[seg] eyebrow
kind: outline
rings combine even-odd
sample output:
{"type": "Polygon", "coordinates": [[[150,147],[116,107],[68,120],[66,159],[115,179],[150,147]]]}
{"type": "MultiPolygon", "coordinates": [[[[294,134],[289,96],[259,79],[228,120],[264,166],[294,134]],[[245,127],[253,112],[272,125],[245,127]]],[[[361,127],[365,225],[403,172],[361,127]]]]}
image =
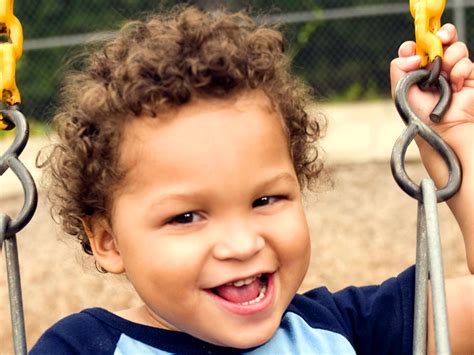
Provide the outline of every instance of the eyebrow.
{"type": "MultiPolygon", "coordinates": [[[[208,195],[209,193],[208,189],[204,189],[202,190],[193,190],[182,192],[172,192],[161,194],[155,197],[154,200],[148,207],[152,208],[165,202],[170,201],[188,201],[189,199],[200,198],[208,195]]],[[[298,184],[296,178],[291,174],[287,172],[281,172],[276,175],[264,180],[256,185],[256,187],[252,190],[259,191],[264,190],[278,183],[285,183],[298,184]]]]}
{"type": "Polygon", "coordinates": [[[190,191],[176,192],[172,192],[160,194],[153,198],[153,202],[150,203],[149,207],[154,207],[168,201],[187,201],[194,198],[200,198],[208,194],[207,190],[188,190],[190,191]]]}
{"type": "Polygon", "coordinates": [[[298,183],[294,176],[291,174],[287,172],[282,172],[278,174],[266,180],[265,180],[257,185],[257,189],[262,190],[263,190],[277,183],[283,182],[287,182],[293,184],[298,184],[298,183]]]}

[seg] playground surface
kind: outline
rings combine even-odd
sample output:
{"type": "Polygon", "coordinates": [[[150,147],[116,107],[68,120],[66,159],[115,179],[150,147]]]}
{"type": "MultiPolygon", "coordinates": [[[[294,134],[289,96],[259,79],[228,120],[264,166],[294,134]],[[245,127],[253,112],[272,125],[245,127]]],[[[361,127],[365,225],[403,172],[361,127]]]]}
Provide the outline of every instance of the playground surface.
{"type": "MultiPolygon", "coordinates": [[[[312,259],[310,268],[301,288],[301,292],[325,284],[330,290],[336,290],[348,285],[362,285],[378,283],[397,274],[415,261],[416,203],[401,191],[392,179],[389,166],[385,163],[366,163],[353,165],[338,165],[329,167],[335,186],[323,192],[308,194],[305,202],[312,240],[312,259]]],[[[117,310],[137,304],[137,300],[124,278],[99,274],[94,268],[92,260],[81,254],[79,245],[65,239],[51,219],[45,202],[41,202],[36,214],[30,223],[18,236],[18,242],[22,275],[23,295],[28,343],[30,347],[45,329],[59,319],[70,313],[79,311],[86,307],[101,306],[117,310]]],[[[439,211],[445,270],[447,276],[467,273],[461,235],[453,218],[445,205],[441,205],[439,211]]],[[[1,354],[12,354],[9,324],[9,314],[5,267],[3,262],[0,268],[0,324],[4,325],[0,334],[1,354]]],[[[1,201],[2,210],[13,215],[23,201],[18,196],[1,201]]],[[[410,165],[410,172],[415,175],[423,175],[423,168],[417,163],[410,165]]]]}
{"type": "MultiPolygon", "coordinates": [[[[398,122],[393,124],[397,126],[390,130],[380,123],[368,120],[386,120],[393,113],[388,106],[372,106],[373,112],[357,112],[363,108],[326,107],[326,113],[330,116],[328,140],[332,135],[333,142],[324,146],[327,151],[328,169],[334,185],[306,195],[305,203],[312,241],[312,258],[308,273],[301,287],[301,291],[324,285],[333,291],[348,285],[375,284],[397,274],[415,262],[416,202],[401,191],[392,178],[388,159],[393,142],[404,127],[398,122]],[[353,126],[345,124],[342,128],[337,121],[336,110],[342,110],[339,117],[352,119],[353,126]],[[344,134],[351,138],[352,145],[345,139],[344,134]],[[333,131],[343,135],[334,137],[333,131]],[[352,117],[360,117],[356,122],[352,117]]],[[[40,192],[40,201],[37,212],[28,226],[18,234],[18,244],[22,276],[23,296],[28,344],[30,348],[43,331],[60,318],[87,307],[101,306],[114,311],[135,305],[138,301],[124,277],[99,274],[95,269],[92,260],[80,251],[79,245],[63,236],[51,218],[44,194],[40,192]]],[[[443,203],[439,208],[445,272],[447,277],[467,273],[462,237],[458,228],[447,207],[443,203]]],[[[12,354],[10,323],[5,263],[0,262],[0,322],[3,326],[0,335],[0,354],[12,354]]],[[[0,197],[1,211],[15,217],[22,204],[21,189],[4,185],[2,176],[2,193],[0,197]]],[[[409,175],[416,181],[427,175],[418,160],[412,159],[408,167],[409,175]]],[[[34,138],[31,143],[31,152],[45,144],[45,140],[34,138]]],[[[34,153],[25,153],[24,162],[29,166],[34,159],[34,153]]],[[[12,179],[12,184],[19,184],[12,179]]]]}

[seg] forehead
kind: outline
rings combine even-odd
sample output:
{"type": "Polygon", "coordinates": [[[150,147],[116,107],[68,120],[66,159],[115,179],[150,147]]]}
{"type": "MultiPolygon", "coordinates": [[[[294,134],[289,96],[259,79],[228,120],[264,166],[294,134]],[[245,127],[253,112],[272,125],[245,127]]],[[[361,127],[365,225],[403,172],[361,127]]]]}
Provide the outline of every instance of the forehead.
{"type": "Polygon", "coordinates": [[[198,177],[217,171],[224,174],[244,166],[248,174],[262,166],[263,162],[268,166],[281,164],[283,158],[288,162],[290,154],[282,118],[268,97],[262,91],[250,91],[231,98],[221,99],[200,99],[156,118],[142,117],[135,120],[125,126],[120,152],[120,164],[126,171],[126,180],[130,183],[138,178],[152,173],[155,178],[165,175],[173,174],[176,178],[185,177],[191,172],[198,177]]]}

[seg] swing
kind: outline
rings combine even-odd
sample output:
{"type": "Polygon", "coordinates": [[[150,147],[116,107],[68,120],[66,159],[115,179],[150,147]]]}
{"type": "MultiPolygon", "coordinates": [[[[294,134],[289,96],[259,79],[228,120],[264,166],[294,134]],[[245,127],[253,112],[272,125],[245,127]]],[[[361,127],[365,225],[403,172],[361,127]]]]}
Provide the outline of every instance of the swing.
{"type": "Polygon", "coordinates": [[[443,51],[441,42],[434,34],[439,31],[441,24],[441,16],[445,7],[445,0],[410,0],[410,11],[415,21],[416,53],[422,57],[421,68],[431,63],[431,69],[420,69],[407,74],[401,79],[396,88],[395,99],[396,108],[407,127],[403,134],[396,140],[391,157],[391,167],[394,178],[400,187],[409,195],[418,201],[418,219],[416,257],[414,331],[413,354],[426,354],[428,280],[431,280],[436,349],[437,354],[450,354],[449,334],[440,239],[436,204],[448,200],[459,190],[461,183],[461,169],[456,155],[440,136],[420,120],[411,109],[407,100],[408,89],[415,84],[419,84],[421,88],[439,90],[440,98],[430,115],[431,121],[438,123],[449,106],[452,94],[449,82],[440,74],[443,51]],[[448,181],[444,187],[437,191],[431,178],[424,178],[419,186],[410,179],[405,171],[404,160],[408,146],[418,135],[434,148],[447,164],[449,174],[448,181]]]}
{"type": "Polygon", "coordinates": [[[37,204],[37,192],[33,179],[28,171],[18,158],[25,147],[29,136],[28,124],[25,118],[19,110],[18,106],[21,102],[20,94],[16,86],[15,77],[16,62],[22,55],[23,36],[20,22],[13,14],[14,0],[5,0],[0,3],[0,13],[1,33],[8,41],[0,44],[0,88],[2,96],[2,107],[0,119],[0,129],[6,130],[16,127],[16,136],[11,146],[0,158],[0,175],[10,168],[22,183],[24,194],[24,204],[17,217],[13,219],[9,216],[0,212],[0,251],[4,244],[7,269],[7,274],[14,346],[15,354],[26,354],[26,341],[21,290],[16,234],[26,226],[35,212],[37,204]]]}
{"type": "MultiPolygon", "coordinates": [[[[450,353],[443,274],[436,204],[452,197],[459,188],[461,181],[461,171],[456,156],[443,140],[414,114],[407,101],[407,92],[414,83],[440,91],[442,97],[430,116],[433,121],[438,122],[449,105],[451,94],[450,86],[446,79],[440,75],[442,48],[441,44],[434,34],[440,29],[440,18],[445,6],[445,0],[410,0],[410,9],[415,21],[415,28],[417,43],[417,53],[423,56],[423,66],[432,63],[430,70],[420,69],[408,74],[400,80],[396,90],[395,100],[396,106],[407,127],[405,131],[396,142],[391,157],[391,168],[395,180],[406,193],[418,201],[418,217],[414,333],[413,350],[415,354],[426,354],[426,341],[427,281],[431,278],[437,353],[450,353]],[[423,179],[419,186],[409,178],[405,170],[405,156],[408,146],[417,135],[428,142],[443,158],[448,166],[449,174],[448,184],[437,191],[431,178],[423,179]]],[[[16,128],[16,136],[11,146],[0,158],[0,175],[10,168],[21,182],[24,190],[24,204],[17,217],[13,219],[0,211],[0,249],[5,245],[13,336],[14,354],[26,354],[26,341],[16,240],[16,234],[26,226],[34,214],[37,204],[37,191],[31,175],[18,158],[26,145],[29,134],[27,121],[19,110],[20,94],[15,83],[15,71],[16,61],[21,57],[23,37],[20,21],[13,15],[14,0],[0,0],[0,32],[7,42],[0,44],[0,86],[2,95],[0,106],[0,129],[5,130],[16,128]]]]}

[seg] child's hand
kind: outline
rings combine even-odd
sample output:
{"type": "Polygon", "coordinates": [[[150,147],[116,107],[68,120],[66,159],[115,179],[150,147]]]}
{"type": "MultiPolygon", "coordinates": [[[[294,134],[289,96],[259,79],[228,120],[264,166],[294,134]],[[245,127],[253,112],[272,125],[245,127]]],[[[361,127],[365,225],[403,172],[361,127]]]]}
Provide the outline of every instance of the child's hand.
{"type": "MultiPolygon", "coordinates": [[[[457,146],[472,141],[472,128],[469,128],[471,135],[465,136],[469,139],[463,142],[458,134],[466,135],[462,133],[466,128],[466,124],[471,127],[474,122],[474,65],[468,56],[468,50],[465,44],[457,41],[457,32],[453,24],[445,24],[437,34],[444,46],[444,55],[442,63],[442,72],[450,81],[453,92],[451,105],[439,124],[435,125],[427,118],[440,98],[438,92],[422,91],[415,84],[410,91],[408,97],[411,108],[424,122],[434,127],[443,137],[450,146],[456,151],[457,146]],[[454,132],[450,129],[462,125],[454,132]]],[[[396,84],[403,75],[413,70],[418,69],[421,58],[415,55],[415,42],[409,41],[402,44],[399,49],[399,58],[394,59],[391,64],[392,97],[394,95],[396,84]]]]}

